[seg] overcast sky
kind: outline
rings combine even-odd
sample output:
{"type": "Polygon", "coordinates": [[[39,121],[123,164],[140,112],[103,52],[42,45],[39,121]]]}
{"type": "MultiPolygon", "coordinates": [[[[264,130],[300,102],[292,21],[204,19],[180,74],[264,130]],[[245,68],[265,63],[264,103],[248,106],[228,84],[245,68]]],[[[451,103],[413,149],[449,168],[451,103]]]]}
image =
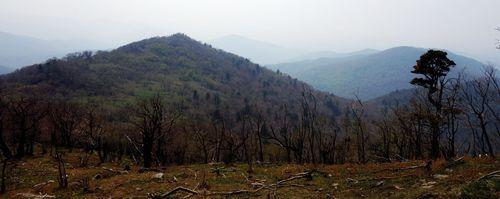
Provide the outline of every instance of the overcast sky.
{"type": "Polygon", "coordinates": [[[367,48],[383,49],[403,45],[432,48],[444,48],[468,55],[472,55],[484,61],[488,59],[500,63],[500,50],[495,49],[496,38],[500,39],[500,32],[494,29],[500,25],[500,0],[0,0],[0,31],[53,40],[67,40],[71,39],[100,41],[115,44],[121,44],[147,37],[182,32],[198,40],[206,41],[230,34],[235,34],[292,48],[299,48],[310,51],[319,50],[330,50],[342,52],[367,48]]]}

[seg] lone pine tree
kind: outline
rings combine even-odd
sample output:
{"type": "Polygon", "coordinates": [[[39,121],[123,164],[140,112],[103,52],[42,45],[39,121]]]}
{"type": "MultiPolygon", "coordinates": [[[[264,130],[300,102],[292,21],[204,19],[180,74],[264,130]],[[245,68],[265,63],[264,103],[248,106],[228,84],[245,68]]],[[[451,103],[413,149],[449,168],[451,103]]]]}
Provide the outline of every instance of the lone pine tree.
{"type": "Polygon", "coordinates": [[[430,50],[422,55],[413,68],[412,73],[420,75],[422,77],[415,77],[410,83],[414,85],[420,86],[426,89],[426,96],[427,100],[432,106],[432,110],[430,110],[428,115],[431,137],[431,147],[430,154],[431,158],[435,159],[439,157],[439,150],[440,152],[439,144],[441,132],[443,100],[444,89],[447,82],[446,77],[451,68],[455,66],[455,62],[449,59],[446,52],[437,50],[430,50]]]}

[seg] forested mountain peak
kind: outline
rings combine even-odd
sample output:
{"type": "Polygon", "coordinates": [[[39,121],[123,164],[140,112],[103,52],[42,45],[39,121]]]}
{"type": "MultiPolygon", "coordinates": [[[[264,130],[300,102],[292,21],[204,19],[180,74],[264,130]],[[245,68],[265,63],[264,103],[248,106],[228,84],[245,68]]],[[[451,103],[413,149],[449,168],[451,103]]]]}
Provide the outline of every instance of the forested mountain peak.
{"type": "Polygon", "coordinates": [[[155,46],[173,46],[171,47],[179,46],[186,47],[190,46],[195,47],[200,47],[202,44],[194,40],[186,35],[182,33],[177,33],[170,36],[159,36],[145,39],[125,45],[115,50],[125,52],[139,52],[143,50],[147,50],[152,48],[155,46]]]}
{"type": "Polygon", "coordinates": [[[72,53],[61,59],[52,59],[40,64],[25,67],[15,72],[1,77],[3,82],[2,87],[11,90],[41,90],[41,93],[81,102],[97,102],[110,107],[124,107],[128,103],[133,103],[138,99],[160,93],[172,101],[182,101],[188,105],[203,104],[207,107],[214,106],[226,107],[237,110],[246,105],[259,105],[264,110],[274,109],[284,104],[289,104],[292,108],[297,105],[302,92],[306,91],[317,97],[321,105],[328,103],[325,110],[329,112],[339,112],[339,99],[332,95],[315,91],[306,84],[283,74],[273,72],[236,55],[219,50],[190,38],[184,34],[179,33],[166,37],[155,37],[131,43],[110,51],[72,53]]]}

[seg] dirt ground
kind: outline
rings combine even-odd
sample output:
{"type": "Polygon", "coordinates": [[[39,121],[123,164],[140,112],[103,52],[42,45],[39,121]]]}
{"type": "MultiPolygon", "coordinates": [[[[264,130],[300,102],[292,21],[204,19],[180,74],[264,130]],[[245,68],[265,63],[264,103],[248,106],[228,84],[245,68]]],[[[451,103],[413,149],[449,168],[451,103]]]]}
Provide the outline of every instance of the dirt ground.
{"type": "Polygon", "coordinates": [[[40,155],[9,163],[6,172],[8,178],[6,182],[7,192],[2,197],[7,198],[147,198],[164,196],[164,198],[500,198],[500,181],[498,175],[490,173],[500,170],[499,159],[483,158],[465,158],[457,162],[435,161],[428,168],[426,161],[412,161],[401,163],[368,164],[362,165],[355,164],[333,165],[263,164],[253,164],[251,173],[248,164],[197,164],[156,168],[149,171],[141,171],[140,166],[126,166],[131,164],[126,162],[98,164],[94,156],[88,166],[80,167],[80,153],[68,153],[64,157],[68,178],[68,188],[59,188],[57,163],[50,155],[40,155]],[[165,194],[176,188],[180,188],[171,194],[165,194]]]}

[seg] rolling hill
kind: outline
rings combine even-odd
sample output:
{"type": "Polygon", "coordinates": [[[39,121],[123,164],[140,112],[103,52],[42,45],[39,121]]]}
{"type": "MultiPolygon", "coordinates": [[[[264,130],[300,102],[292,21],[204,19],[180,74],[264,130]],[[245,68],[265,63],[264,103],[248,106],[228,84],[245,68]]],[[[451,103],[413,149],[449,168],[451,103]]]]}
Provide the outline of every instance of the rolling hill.
{"type": "MultiPolygon", "coordinates": [[[[279,69],[281,71],[308,83],[320,90],[330,92],[336,95],[348,98],[353,98],[356,93],[359,97],[364,100],[372,99],[389,93],[398,90],[412,88],[412,85],[408,83],[413,77],[410,71],[417,60],[427,49],[410,47],[396,47],[372,54],[364,55],[356,55],[348,57],[334,58],[326,58],[274,65],[269,67],[275,70],[279,69]]],[[[449,75],[456,76],[458,71],[465,70],[464,72],[471,75],[480,74],[483,64],[473,59],[455,54],[450,52],[448,56],[457,63],[457,67],[455,67],[449,75]]]]}
{"type": "Polygon", "coordinates": [[[197,106],[203,108],[214,107],[227,108],[231,110],[238,110],[246,104],[257,104],[265,111],[269,111],[283,104],[287,104],[292,108],[299,105],[298,101],[303,90],[310,90],[316,97],[324,112],[338,112],[343,100],[330,94],[316,91],[306,84],[290,77],[269,70],[251,62],[247,59],[211,47],[194,40],[182,34],[176,34],[168,37],[155,37],[132,43],[108,52],[101,51],[92,55],[79,53],[69,55],[62,59],[53,59],[41,64],[32,65],[0,77],[3,87],[13,92],[26,91],[34,91],[53,97],[59,97],[75,101],[96,102],[108,107],[119,108],[129,107],[130,103],[135,103],[138,99],[158,93],[162,93],[171,101],[182,102],[188,106],[197,106]]]}

